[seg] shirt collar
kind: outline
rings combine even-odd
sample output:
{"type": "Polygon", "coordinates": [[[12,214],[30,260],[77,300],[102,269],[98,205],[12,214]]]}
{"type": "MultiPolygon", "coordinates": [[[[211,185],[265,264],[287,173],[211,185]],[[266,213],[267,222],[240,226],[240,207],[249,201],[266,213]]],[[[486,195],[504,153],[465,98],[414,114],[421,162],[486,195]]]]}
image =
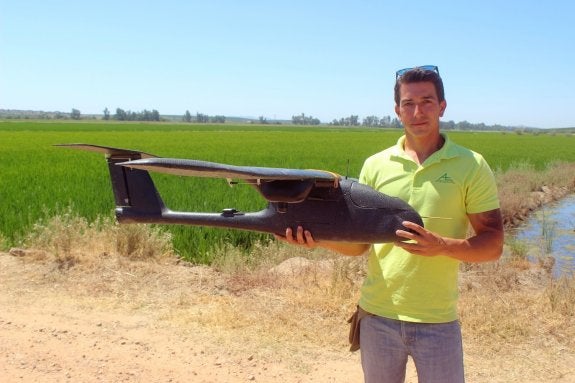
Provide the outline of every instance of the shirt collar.
{"type": "MultiPolygon", "coordinates": [[[[444,139],[444,143],[442,147],[436,152],[431,155],[424,163],[424,165],[428,165],[446,159],[452,158],[457,156],[457,151],[455,147],[453,142],[449,139],[448,135],[444,133],[440,133],[444,139]]],[[[391,155],[397,159],[406,159],[412,162],[414,161],[405,153],[404,149],[405,139],[407,138],[403,134],[398,140],[391,155]]]]}

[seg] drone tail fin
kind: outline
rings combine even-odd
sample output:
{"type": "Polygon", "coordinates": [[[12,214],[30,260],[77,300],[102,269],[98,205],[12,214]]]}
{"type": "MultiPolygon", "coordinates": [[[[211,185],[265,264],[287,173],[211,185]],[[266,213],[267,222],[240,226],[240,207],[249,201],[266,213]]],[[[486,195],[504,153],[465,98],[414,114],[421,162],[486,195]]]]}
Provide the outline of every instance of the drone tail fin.
{"type": "Polygon", "coordinates": [[[66,144],[64,145],[57,145],[84,150],[99,152],[105,154],[109,170],[116,207],[116,216],[119,222],[132,222],[131,216],[150,217],[154,217],[161,216],[164,211],[167,210],[147,170],[135,169],[119,165],[119,163],[140,159],[154,157],[154,156],[143,152],[102,146],[83,144],[66,144]]]}
{"type": "Polygon", "coordinates": [[[142,158],[138,156],[130,155],[130,157],[120,156],[116,156],[108,157],[107,160],[115,199],[116,209],[116,216],[119,222],[127,222],[131,221],[128,217],[128,211],[130,212],[129,216],[135,215],[142,216],[161,216],[163,212],[166,208],[158,192],[148,171],[128,168],[124,166],[117,165],[118,163],[142,158]]]}

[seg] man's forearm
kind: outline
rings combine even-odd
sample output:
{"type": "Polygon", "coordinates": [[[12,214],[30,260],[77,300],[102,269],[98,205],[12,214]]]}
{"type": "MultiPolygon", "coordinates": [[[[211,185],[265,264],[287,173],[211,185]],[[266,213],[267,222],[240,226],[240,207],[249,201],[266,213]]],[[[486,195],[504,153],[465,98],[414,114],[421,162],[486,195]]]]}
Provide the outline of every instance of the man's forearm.
{"type": "Polygon", "coordinates": [[[482,262],[495,261],[501,256],[503,245],[503,232],[497,231],[490,231],[465,239],[458,239],[444,238],[446,246],[445,245],[446,255],[464,262],[478,263],[482,262]]]}
{"type": "Polygon", "coordinates": [[[370,247],[370,244],[350,243],[343,242],[325,241],[319,241],[315,243],[321,247],[331,250],[335,251],[341,254],[351,256],[360,256],[367,252],[370,247]]]}
{"type": "Polygon", "coordinates": [[[275,235],[277,239],[285,241],[291,244],[303,246],[310,248],[320,247],[337,252],[344,255],[353,256],[358,256],[363,254],[370,248],[370,244],[349,243],[345,242],[327,241],[314,241],[311,231],[305,230],[302,226],[298,226],[295,233],[288,226],[285,237],[275,235]]]}

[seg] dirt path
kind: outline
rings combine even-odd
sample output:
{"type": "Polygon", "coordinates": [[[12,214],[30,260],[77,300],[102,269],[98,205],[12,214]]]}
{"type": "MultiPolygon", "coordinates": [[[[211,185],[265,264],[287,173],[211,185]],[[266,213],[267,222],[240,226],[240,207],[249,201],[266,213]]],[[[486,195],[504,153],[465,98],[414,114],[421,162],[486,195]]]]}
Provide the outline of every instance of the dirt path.
{"type": "MultiPolygon", "coordinates": [[[[104,293],[100,291],[81,291],[87,286],[69,275],[65,278],[55,271],[52,264],[30,262],[5,254],[0,254],[0,382],[255,382],[343,382],[362,381],[358,355],[344,352],[336,353],[313,350],[313,360],[276,356],[268,349],[248,351],[228,332],[196,325],[192,323],[180,324],[160,317],[167,314],[156,311],[153,296],[147,301],[138,295],[129,305],[117,290],[104,293]]],[[[184,267],[171,265],[162,268],[171,268],[176,284],[184,267]]]]}
{"type": "MultiPolygon", "coordinates": [[[[291,366],[259,359],[252,354],[238,354],[230,351],[225,342],[216,336],[181,329],[161,324],[149,316],[106,312],[77,311],[67,302],[57,306],[39,301],[34,302],[19,300],[23,305],[13,305],[0,315],[0,381],[5,382],[183,382],[236,382],[251,381],[270,382],[274,381],[295,382],[313,381],[320,382],[343,382],[360,381],[359,365],[355,357],[320,363],[322,367],[310,365],[311,370],[305,373],[299,372],[291,366]]],[[[2,304],[6,308],[5,301],[3,295],[2,304]]]]}
{"type": "MultiPolygon", "coordinates": [[[[67,263],[30,259],[0,253],[0,382],[288,382],[362,382],[359,355],[348,352],[344,343],[331,347],[320,347],[313,342],[289,341],[289,335],[278,341],[271,335],[267,338],[249,327],[219,326],[209,312],[227,305],[237,311],[250,304],[222,291],[223,280],[209,268],[186,267],[172,263],[122,263],[115,259],[101,259],[95,269],[86,266],[61,269],[67,263]]],[[[552,346],[549,351],[505,348],[505,344],[491,355],[471,344],[466,357],[468,382],[575,382],[575,357],[573,351],[552,346]]],[[[414,367],[409,364],[407,382],[417,382],[414,367]]],[[[337,335],[346,330],[343,324],[337,335]]]]}

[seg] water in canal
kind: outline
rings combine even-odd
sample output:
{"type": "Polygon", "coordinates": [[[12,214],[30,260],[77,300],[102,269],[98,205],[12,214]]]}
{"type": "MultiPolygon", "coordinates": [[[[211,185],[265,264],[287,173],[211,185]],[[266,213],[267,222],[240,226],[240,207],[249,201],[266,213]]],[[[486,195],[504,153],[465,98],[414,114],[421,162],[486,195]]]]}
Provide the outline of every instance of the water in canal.
{"type": "Polygon", "coordinates": [[[575,275],[575,193],[554,203],[546,205],[533,214],[525,223],[517,229],[516,236],[517,240],[526,243],[530,249],[529,253],[532,258],[549,255],[555,257],[555,264],[553,270],[554,276],[559,277],[563,275],[575,275]]]}

